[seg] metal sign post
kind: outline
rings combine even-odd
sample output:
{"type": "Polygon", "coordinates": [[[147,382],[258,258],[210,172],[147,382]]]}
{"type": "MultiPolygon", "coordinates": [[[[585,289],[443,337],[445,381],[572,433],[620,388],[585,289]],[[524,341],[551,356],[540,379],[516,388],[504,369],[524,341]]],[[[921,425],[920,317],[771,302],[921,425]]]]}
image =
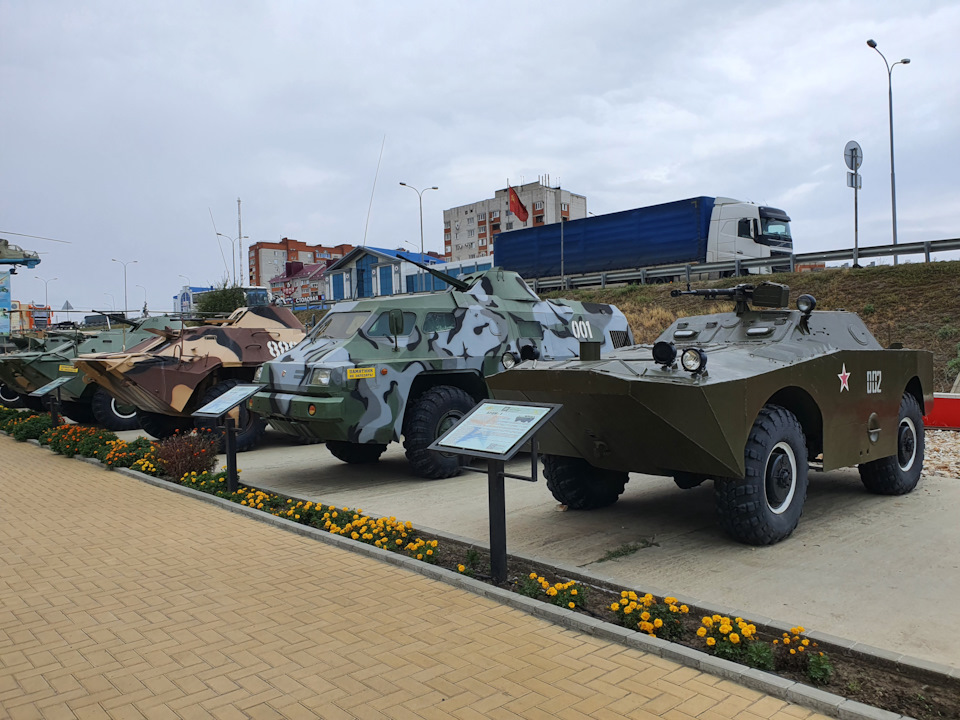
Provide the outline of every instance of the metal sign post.
{"type": "Polygon", "coordinates": [[[862,151],[859,145],[856,141],[849,141],[845,147],[844,153],[845,163],[851,172],[847,172],[847,186],[854,188],[854,199],[855,221],[854,226],[855,234],[854,239],[853,268],[860,268],[858,261],[858,192],[862,185],[861,181],[861,177],[857,171],[862,163],[863,156],[862,151]]]}
{"type": "MultiPolygon", "coordinates": [[[[490,562],[492,579],[497,583],[505,582],[507,575],[507,561],[504,477],[537,482],[537,455],[536,434],[560,408],[559,404],[511,402],[507,403],[485,400],[476,406],[456,424],[428,447],[434,451],[487,459],[489,525],[490,529],[490,562]],[[531,473],[529,477],[505,472],[505,465],[529,440],[531,449],[531,473]]],[[[465,467],[466,471],[485,472],[479,468],[465,467]]]]}
{"type": "Polygon", "coordinates": [[[227,415],[233,409],[247,400],[254,394],[263,388],[260,384],[238,384],[216,398],[193,413],[193,417],[213,418],[218,419],[224,428],[228,492],[235,493],[239,488],[236,455],[236,421],[227,415]]]}
{"type": "Polygon", "coordinates": [[[30,393],[29,396],[46,399],[54,428],[60,424],[60,418],[62,403],[61,390],[61,386],[73,380],[73,376],[61,376],[47,384],[30,393]]]}

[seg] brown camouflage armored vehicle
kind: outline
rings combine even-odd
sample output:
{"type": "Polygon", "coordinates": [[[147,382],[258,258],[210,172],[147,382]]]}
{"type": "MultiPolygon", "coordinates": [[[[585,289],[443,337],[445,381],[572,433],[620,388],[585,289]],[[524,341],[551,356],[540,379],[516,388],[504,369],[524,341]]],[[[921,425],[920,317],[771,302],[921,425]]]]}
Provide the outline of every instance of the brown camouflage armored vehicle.
{"type": "MultiPolygon", "coordinates": [[[[156,438],[166,438],[176,431],[194,427],[193,412],[239,383],[252,381],[255,371],[263,362],[279,356],[302,340],[305,334],[303,326],[289,309],[273,306],[239,308],[224,320],[207,320],[204,326],[179,329],[154,330],[156,337],[132,348],[128,352],[78,356],[73,363],[87,376],[121,401],[136,406],[142,429],[156,438]]],[[[265,421],[244,407],[233,411],[237,422],[237,449],[246,450],[255,446],[265,430],[265,421]]],[[[208,426],[210,421],[197,422],[200,427],[208,426]]]]}
{"type": "Polygon", "coordinates": [[[548,487],[556,499],[572,509],[591,509],[613,504],[623,491],[630,472],[672,476],[680,488],[691,488],[713,479],[719,524],[738,541],[757,545],[771,544],[789,536],[799,521],[807,491],[808,466],[822,471],[857,465],[867,491],[891,495],[909,493],[919,480],[924,458],[923,416],[933,404],[932,354],[923,350],[883,349],[855,313],[814,311],[815,299],[801,294],[795,310],[786,309],[789,288],[771,283],[727,289],[672,292],[734,299],[735,312],[680,318],[651,346],[624,347],[597,361],[530,362],[487,379],[495,399],[559,403],[563,406],[538,435],[548,487]]]}

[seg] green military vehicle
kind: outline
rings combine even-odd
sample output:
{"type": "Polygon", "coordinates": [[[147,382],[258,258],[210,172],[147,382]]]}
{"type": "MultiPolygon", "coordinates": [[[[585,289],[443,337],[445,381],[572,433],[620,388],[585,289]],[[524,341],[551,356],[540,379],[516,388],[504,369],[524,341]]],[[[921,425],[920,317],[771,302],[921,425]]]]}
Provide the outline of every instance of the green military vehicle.
{"type": "Polygon", "coordinates": [[[39,398],[31,398],[29,394],[59,377],[71,375],[74,379],[60,387],[63,415],[79,423],[95,423],[113,431],[139,428],[135,407],[119,401],[103,388],[86,382],[73,364],[73,359],[81,354],[109,351],[120,351],[157,336],[151,330],[161,330],[176,321],[170,316],[160,316],[138,320],[128,320],[116,314],[108,318],[121,326],[99,331],[86,331],[79,329],[55,329],[46,331],[42,339],[30,339],[31,347],[17,353],[10,353],[0,356],[0,381],[5,389],[0,400],[12,407],[25,406],[37,410],[43,409],[39,398]]]}
{"type": "Polygon", "coordinates": [[[267,386],[249,400],[249,408],[282,432],[307,440],[322,441],[335,457],[349,463],[376,462],[389,443],[403,437],[407,457],[415,474],[427,478],[447,478],[460,472],[459,458],[427,450],[434,439],[488,394],[484,379],[493,373],[537,357],[574,357],[581,339],[593,338],[607,350],[633,343],[626,317],[614,305],[541,300],[518,274],[496,268],[455,278],[425,266],[421,266],[450,285],[446,292],[365,299],[337,303],[299,346],[264,364],[255,379],[267,386]]]}
{"type": "Polygon", "coordinates": [[[529,363],[487,379],[495,399],[558,403],[563,406],[538,435],[547,484],[556,499],[571,509],[593,509],[616,502],[631,472],[671,476],[682,489],[713,479],[719,524],[735,539],[753,545],[771,544],[788,537],[798,524],[807,493],[808,467],[825,470],[857,465],[867,491],[892,495],[910,492],[919,480],[924,458],[923,416],[933,403],[932,354],[923,350],[883,349],[855,313],[816,311],[813,296],[800,295],[796,310],[787,310],[789,287],[770,283],[723,289],[672,292],[735,300],[735,312],[685,317],[674,322],[653,345],[623,348],[598,361],[573,360],[529,363]]]}

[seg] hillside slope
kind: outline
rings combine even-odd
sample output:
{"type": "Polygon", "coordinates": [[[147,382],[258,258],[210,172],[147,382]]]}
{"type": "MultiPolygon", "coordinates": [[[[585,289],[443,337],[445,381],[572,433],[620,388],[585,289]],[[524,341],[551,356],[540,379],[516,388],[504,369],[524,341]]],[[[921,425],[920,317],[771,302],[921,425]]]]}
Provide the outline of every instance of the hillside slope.
{"type": "MultiPolygon", "coordinates": [[[[790,285],[791,307],[799,294],[808,293],[817,298],[818,308],[826,310],[846,309],[859,314],[882,345],[900,342],[905,348],[926,349],[934,353],[935,392],[950,392],[960,367],[960,261],[915,263],[859,269],[839,268],[816,273],[769,275],[762,279],[790,285]]],[[[677,317],[732,310],[733,304],[688,297],[671,298],[669,294],[677,285],[632,285],[605,289],[575,290],[543,295],[615,304],[627,315],[638,343],[651,343],[677,317]]],[[[731,278],[723,281],[692,283],[691,288],[729,287],[744,279],[731,278]]]]}

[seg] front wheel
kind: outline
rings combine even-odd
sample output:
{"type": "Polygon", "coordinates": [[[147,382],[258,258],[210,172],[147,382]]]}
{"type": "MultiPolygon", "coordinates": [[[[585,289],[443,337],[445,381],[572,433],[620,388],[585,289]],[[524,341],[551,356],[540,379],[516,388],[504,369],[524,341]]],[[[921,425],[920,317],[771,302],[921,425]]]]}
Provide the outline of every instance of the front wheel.
{"type": "Polygon", "coordinates": [[[754,423],[745,446],[745,479],[729,478],[715,480],[715,498],[719,521],[724,530],[736,540],[751,545],[770,545],[788,537],[798,525],[805,500],[808,482],[808,469],[806,440],[800,423],[792,413],[780,406],[768,404],[760,412],[754,423]]]}
{"type": "Polygon", "coordinates": [[[920,478],[924,457],[925,443],[924,428],[921,409],[915,397],[910,394],[904,394],[901,401],[898,420],[897,455],[861,464],[858,467],[862,482],[869,492],[885,495],[901,495],[911,492],[916,486],[920,478]]]}
{"type": "Polygon", "coordinates": [[[614,504],[623,492],[629,477],[627,472],[608,470],[595,467],[583,459],[545,454],[542,458],[547,487],[557,501],[573,510],[588,510],[601,508],[614,504]]]}
{"type": "Polygon", "coordinates": [[[355,443],[343,441],[327,441],[326,447],[335,458],[350,464],[368,464],[377,462],[382,454],[387,449],[385,444],[373,444],[355,443]]]}
{"type": "Polygon", "coordinates": [[[22,396],[3,383],[0,383],[0,404],[1,404],[9,408],[20,408],[25,406],[22,396]]]}
{"type": "Polygon", "coordinates": [[[188,431],[192,425],[192,418],[176,416],[170,416],[141,410],[137,410],[137,419],[141,428],[147,433],[156,439],[163,440],[174,435],[178,431],[188,431]]]}
{"type": "Polygon", "coordinates": [[[101,386],[95,391],[91,401],[92,414],[98,425],[112,431],[136,430],[140,427],[136,407],[120,403],[101,386]]]}
{"type": "Polygon", "coordinates": [[[404,433],[404,445],[407,458],[415,474],[426,479],[438,479],[452,477],[461,472],[461,456],[433,451],[427,448],[476,405],[474,399],[462,389],[452,386],[441,385],[429,389],[419,396],[408,409],[404,433]]]}

